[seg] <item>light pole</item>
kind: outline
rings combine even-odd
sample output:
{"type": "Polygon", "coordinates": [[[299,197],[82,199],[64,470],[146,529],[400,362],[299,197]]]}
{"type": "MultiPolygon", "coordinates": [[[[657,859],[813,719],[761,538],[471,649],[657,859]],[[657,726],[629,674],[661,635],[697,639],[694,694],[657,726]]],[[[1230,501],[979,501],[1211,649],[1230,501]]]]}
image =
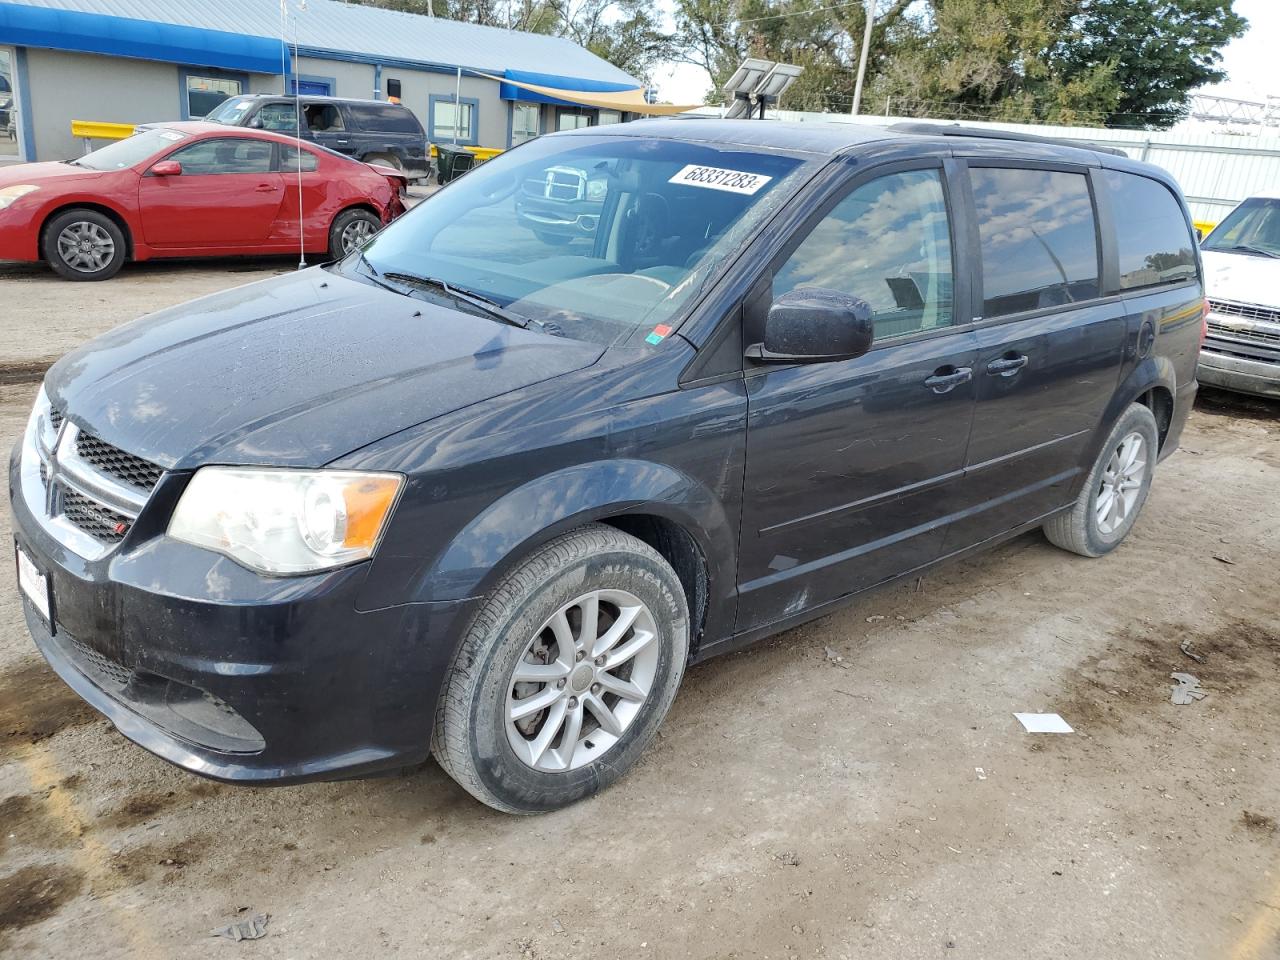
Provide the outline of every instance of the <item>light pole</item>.
{"type": "Polygon", "coordinates": [[[874,6],[875,0],[866,0],[865,21],[864,35],[859,58],[851,115],[857,116],[859,110],[869,52],[874,16],[874,6]]]}

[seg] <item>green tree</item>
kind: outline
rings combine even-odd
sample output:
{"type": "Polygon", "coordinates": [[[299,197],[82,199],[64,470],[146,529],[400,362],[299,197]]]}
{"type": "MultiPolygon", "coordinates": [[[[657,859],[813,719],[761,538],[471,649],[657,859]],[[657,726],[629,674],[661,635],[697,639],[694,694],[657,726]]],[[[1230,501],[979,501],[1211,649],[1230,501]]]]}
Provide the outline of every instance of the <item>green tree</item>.
{"type": "Polygon", "coordinates": [[[1051,57],[1064,78],[1075,78],[1109,64],[1119,90],[1117,104],[1107,119],[1108,125],[1167,128],[1186,116],[1191,92],[1197,87],[1226,78],[1221,68],[1221,49],[1231,40],[1244,34],[1249,23],[1233,11],[1233,0],[1081,0],[1072,19],[1069,34],[1052,49],[1051,57]]]}

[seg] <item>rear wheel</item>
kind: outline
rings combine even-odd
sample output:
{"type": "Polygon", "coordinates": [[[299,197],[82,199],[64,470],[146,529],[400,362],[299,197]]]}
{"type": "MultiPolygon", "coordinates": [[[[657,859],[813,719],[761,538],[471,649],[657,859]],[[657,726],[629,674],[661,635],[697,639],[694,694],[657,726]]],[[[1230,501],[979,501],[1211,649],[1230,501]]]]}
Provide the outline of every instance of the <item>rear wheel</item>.
{"type": "Polygon", "coordinates": [[[59,275],[67,279],[79,281],[105,280],[115,275],[122,267],[127,256],[127,244],[123,230],[109,217],[95,210],[84,208],[75,208],[61,213],[52,218],[46,226],[41,239],[41,255],[59,275]]]}
{"type": "Polygon", "coordinates": [[[1047,538],[1059,547],[1084,556],[1097,557],[1108,553],[1121,543],[1132,528],[1148,496],[1158,451],[1158,433],[1155,418],[1147,407],[1136,403],[1129,406],[1110,432],[1072,509],[1051,519],[1044,527],[1047,538]]]}
{"type": "Polygon", "coordinates": [[[378,217],[368,210],[360,209],[351,209],[343,212],[336,217],[331,227],[329,239],[329,256],[334,259],[341,259],[360,246],[381,229],[382,224],[378,217]]]}
{"type": "Polygon", "coordinates": [[[644,542],[607,526],[594,524],[554,540],[509,574],[482,606],[453,659],[437,710],[431,750],[444,770],[479,800],[503,812],[529,814],[560,808],[599,791],[621,776],[637,760],[671,707],[688,655],[688,612],[681,583],[667,562],[644,542]]]}

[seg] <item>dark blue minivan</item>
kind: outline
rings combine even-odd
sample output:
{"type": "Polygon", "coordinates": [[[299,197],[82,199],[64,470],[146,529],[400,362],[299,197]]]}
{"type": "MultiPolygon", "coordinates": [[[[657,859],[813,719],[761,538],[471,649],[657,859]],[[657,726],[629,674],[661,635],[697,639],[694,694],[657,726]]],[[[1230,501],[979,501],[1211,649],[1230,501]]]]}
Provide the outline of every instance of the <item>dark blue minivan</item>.
{"type": "Polygon", "coordinates": [[[1175,184],[1162,170],[1108,152],[969,129],[683,119],[556,133],[511,150],[438,192],[342,261],[209,296],[121,327],[66,356],[49,371],[9,470],[18,571],[30,633],[58,674],[135,742],[186,769],[224,781],[278,783],[359,775],[435,758],[482,802],[513,814],[550,810],[597,792],[634,764],[669,710],[687,666],[821,615],[869,589],[1036,528],[1073,553],[1099,558],[1124,540],[1142,509],[1157,462],[1174,450],[1194,397],[1205,300],[1192,224],[1175,184]],[[593,230],[547,237],[523,216],[531,183],[559,183],[568,169],[597,206],[593,230]]]}

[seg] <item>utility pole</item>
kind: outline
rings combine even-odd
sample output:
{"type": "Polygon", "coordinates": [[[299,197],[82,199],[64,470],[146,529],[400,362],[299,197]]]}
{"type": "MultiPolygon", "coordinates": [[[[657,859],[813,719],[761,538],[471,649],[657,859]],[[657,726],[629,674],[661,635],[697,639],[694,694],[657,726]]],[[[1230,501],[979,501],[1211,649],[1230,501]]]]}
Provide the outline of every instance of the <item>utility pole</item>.
{"type": "Polygon", "coordinates": [[[864,35],[859,58],[851,115],[858,116],[869,52],[874,18],[875,0],[866,0],[865,21],[864,35]]]}

